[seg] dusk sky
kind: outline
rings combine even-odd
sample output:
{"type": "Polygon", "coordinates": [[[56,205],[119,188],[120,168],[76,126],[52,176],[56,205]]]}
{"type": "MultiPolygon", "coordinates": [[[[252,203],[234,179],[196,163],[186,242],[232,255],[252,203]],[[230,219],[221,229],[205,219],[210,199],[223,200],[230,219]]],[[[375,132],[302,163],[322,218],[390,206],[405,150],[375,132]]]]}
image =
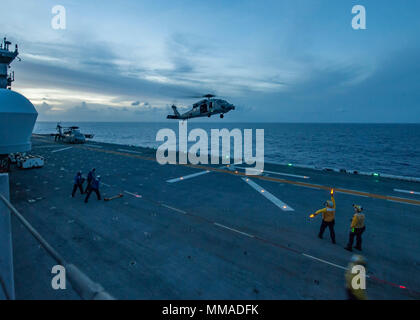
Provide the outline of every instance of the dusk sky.
{"type": "Polygon", "coordinates": [[[287,0],[263,1],[233,0],[217,1],[150,1],[41,1],[2,1],[0,34],[19,44],[21,62],[15,61],[12,65],[16,80],[12,88],[31,100],[39,112],[39,120],[61,121],[166,121],[166,114],[171,113],[169,106],[174,102],[182,109],[197,101],[188,96],[209,93],[215,93],[237,106],[223,121],[262,122],[420,122],[420,0],[390,1],[347,1],[287,0]],[[364,5],[367,12],[367,30],[354,30],[351,26],[353,5],[364,5]],[[66,8],[66,30],[56,30],[51,27],[52,9],[57,4],[66,8]]]}

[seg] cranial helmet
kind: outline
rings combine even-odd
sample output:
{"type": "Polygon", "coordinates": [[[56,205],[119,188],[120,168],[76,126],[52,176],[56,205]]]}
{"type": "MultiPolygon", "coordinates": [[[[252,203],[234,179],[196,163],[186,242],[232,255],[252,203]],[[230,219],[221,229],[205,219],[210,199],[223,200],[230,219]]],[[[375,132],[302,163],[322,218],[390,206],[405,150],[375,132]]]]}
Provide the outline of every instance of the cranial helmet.
{"type": "Polygon", "coordinates": [[[333,206],[333,202],[331,200],[327,200],[325,203],[326,206],[332,208],[333,206]]]}
{"type": "Polygon", "coordinates": [[[353,204],[353,206],[359,214],[361,211],[362,213],[363,209],[360,205],[353,204]]]}
{"type": "Polygon", "coordinates": [[[353,255],[351,259],[351,262],[357,265],[361,265],[366,266],[367,262],[365,258],[363,256],[359,255],[353,255]]]}

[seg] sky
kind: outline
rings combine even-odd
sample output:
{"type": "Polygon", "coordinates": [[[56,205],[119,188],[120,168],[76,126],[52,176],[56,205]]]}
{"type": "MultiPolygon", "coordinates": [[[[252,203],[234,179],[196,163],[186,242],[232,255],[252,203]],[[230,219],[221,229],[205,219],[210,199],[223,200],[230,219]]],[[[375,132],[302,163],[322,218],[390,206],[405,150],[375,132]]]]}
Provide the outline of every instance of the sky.
{"type": "MultiPolygon", "coordinates": [[[[170,106],[174,103],[183,111],[196,101],[192,96],[214,93],[238,107],[222,121],[235,122],[390,122],[404,123],[420,121],[420,1],[332,0],[198,0],[96,1],[66,0],[23,0],[1,3],[0,34],[18,45],[22,61],[16,61],[11,65],[16,74],[13,89],[25,95],[36,107],[40,121],[166,121],[166,115],[171,112],[170,106]],[[353,5],[363,5],[366,9],[366,30],[352,29],[353,5]],[[62,5],[66,11],[66,28],[57,30],[50,25],[53,18],[52,7],[62,5]]],[[[204,121],[221,121],[216,117],[204,121]]]]}

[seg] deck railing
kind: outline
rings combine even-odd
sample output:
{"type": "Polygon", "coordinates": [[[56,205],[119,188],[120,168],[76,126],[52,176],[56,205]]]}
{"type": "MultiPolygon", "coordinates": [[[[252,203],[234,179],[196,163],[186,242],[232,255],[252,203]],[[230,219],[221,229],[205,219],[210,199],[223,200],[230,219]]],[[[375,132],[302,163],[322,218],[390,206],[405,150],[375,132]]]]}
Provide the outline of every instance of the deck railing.
{"type": "MultiPolygon", "coordinates": [[[[115,300],[112,296],[104,290],[104,288],[99,284],[94,282],[85,274],[74,265],[65,261],[65,260],[39,233],[6,198],[0,193],[0,199],[10,211],[31,234],[57,263],[64,267],[66,272],[66,276],[76,292],[82,299],[89,300],[115,300]]],[[[0,286],[3,290],[7,299],[9,299],[10,295],[7,291],[2,280],[0,278],[0,286]]]]}

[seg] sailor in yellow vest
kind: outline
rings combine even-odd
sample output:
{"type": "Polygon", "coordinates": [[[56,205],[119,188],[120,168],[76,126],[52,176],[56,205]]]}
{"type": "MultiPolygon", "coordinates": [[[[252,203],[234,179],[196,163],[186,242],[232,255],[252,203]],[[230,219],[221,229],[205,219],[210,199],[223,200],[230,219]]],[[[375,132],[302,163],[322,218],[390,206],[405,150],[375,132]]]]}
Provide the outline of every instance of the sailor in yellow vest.
{"type": "Polygon", "coordinates": [[[336,206],[334,196],[334,192],[335,191],[331,190],[331,200],[326,201],[325,205],[326,207],[317,211],[313,214],[310,215],[310,218],[313,218],[319,214],[322,213],[322,221],[319,234],[318,236],[321,240],[324,232],[327,227],[329,228],[329,229],[332,242],[334,244],[336,243],[335,238],[335,233],[334,229],[335,221],[335,214],[336,206]]]}
{"type": "Polygon", "coordinates": [[[363,209],[361,206],[353,204],[354,210],[354,215],[352,219],[351,226],[351,230],[349,236],[349,241],[345,249],[349,251],[353,251],[352,250],[354,239],[355,236],[356,238],[356,244],[355,249],[359,250],[360,252],[362,249],[362,235],[366,228],[365,227],[365,215],[362,213],[363,209]]]}
{"type": "Polygon", "coordinates": [[[367,300],[366,287],[362,287],[366,285],[366,260],[362,256],[358,255],[353,255],[347,269],[345,273],[346,291],[348,300],[367,300]]]}

